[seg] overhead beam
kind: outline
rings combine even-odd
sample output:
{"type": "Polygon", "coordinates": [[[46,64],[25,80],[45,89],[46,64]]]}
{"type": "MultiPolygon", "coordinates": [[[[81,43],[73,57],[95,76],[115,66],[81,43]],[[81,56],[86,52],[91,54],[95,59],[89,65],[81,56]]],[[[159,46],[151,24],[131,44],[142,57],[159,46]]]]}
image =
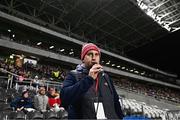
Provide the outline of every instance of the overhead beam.
{"type": "Polygon", "coordinates": [[[118,21],[122,23],[127,26],[141,35],[146,38],[148,39],[150,38],[148,38],[141,33],[130,25],[124,22],[115,16],[109,13],[108,11],[104,10],[104,11],[112,17],[116,19],[118,21]]]}
{"type": "Polygon", "coordinates": [[[166,8],[159,11],[158,10],[158,14],[161,13],[162,13],[162,12],[167,10],[180,4],[180,2],[177,3],[172,5],[168,7],[166,7],[166,8]]]}
{"type": "Polygon", "coordinates": [[[134,45],[126,41],[121,38],[109,33],[109,32],[106,31],[102,29],[97,26],[95,26],[92,24],[88,22],[84,22],[87,24],[95,28],[96,29],[100,30],[101,32],[105,32],[104,33],[109,35],[113,37],[126,43],[130,45],[136,47],[134,45]]]}
{"type": "MultiPolygon", "coordinates": [[[[123,26],[118,26],[117,28],[109,32],[109,33],[113,34],[111,33],[114,33],[119,30],[123,29],[125,26],[121,27],[123,26]]],[[[128,24],[130,24],[138,20],[140,19],[138,18],[140,18],[144,15],[140,14],[142,15],[136,17],[135,19],[131,20],[132,21],[128,24]]],[[[107,35],[102,36],[101,38],[97,39],[100,40],[104,39],[107,35]]],[[[144,26],[144,25],[143,24],[143,26],[144,26]]],[[[100,25],[100,27],[101,27],[101,26],[100,25]]]]}
{"type": "MultiPolygon", "coordinates": [[[[115,19],[111,17],[111,19],[110,20],[103,23],[102,25],[98,26],[100,28],[106,25],[114,20],[115,20],[115,19]]],[[[119,13],[117,17],[122,15],[132,8],[132,6],[128,7],[130,8],[124,10],[119,13]]],[[[118,7],[124,7],[122,6],[127,5],[127,2],[123,2],[123,4],[121,4],[121,6],[118,7]]],[[[97,10],[99,11],[105,9],[103,8],[99,9],[97,10]]],[[[91,34],[92,32],[88,33],[86,34],[91,34]]],[[[133,5],[133,7],[134,7],[134,6],[133,5]]],[[[97,13],[97,12],[96,11],[96,13],[97,13]]],[[[119,27],[118,26],[118,28],[119,28],[119,27]]]]}
{"type": "MultiPolygon", "coordinates": [[[[150,8],[150,10],[154,11],[155,9],[159,8],[169,2],[171,0],[167,0],[162,2],[156,6],[153,6],[151,10],[150,8]]],[[[150,7],[151,8],[151,7],[152,6],[147,6],[150,7]]]]}
{"type": "MultiPolygon", "coordinates": [[[[97,10],[96,9],[84,20],[77,26],[72,29],[71,31],[73,31],[74,30],[85,22],[92,17],[101,10],[106,7],[114,1],[115,0],[109,0],[109,2],[108,3],[97,10]]],[[[82,11],[81,10],[81,12],[82,12],[82,11]]]]}

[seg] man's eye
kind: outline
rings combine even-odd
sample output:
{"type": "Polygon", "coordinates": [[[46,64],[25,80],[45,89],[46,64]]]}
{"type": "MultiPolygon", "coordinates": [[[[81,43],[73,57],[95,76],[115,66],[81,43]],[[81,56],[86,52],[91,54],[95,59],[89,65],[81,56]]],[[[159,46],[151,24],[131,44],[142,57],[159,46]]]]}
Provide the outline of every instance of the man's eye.
{"type": "Polygon", "coordinates": [[[89,53],[88,56],[92,57],[94,55],[91,53],[89,53]]]}
{"type": "Polygon", "coordinates": [[[99,56],[98,52],[96,55],[95,53],[95,56],[99,56]]]}

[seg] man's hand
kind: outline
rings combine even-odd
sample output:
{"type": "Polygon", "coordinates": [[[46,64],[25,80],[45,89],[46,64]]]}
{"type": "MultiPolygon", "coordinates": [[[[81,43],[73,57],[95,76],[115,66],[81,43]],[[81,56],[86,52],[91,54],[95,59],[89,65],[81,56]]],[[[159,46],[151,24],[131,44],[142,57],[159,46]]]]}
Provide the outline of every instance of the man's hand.
{"type": "Polygon", "coordinates": [[[94,64],[90,70],[89,72],[89,76],[90,76],[95,80],[97,77],[99,72],[101,71],[102,67],[100,64],[94,64]]]}
{"type": "Polygon", "coordinates": [[[17,111],[20,111],[25,108],[23,107],[19,108],[17,108],[17,111]]]}

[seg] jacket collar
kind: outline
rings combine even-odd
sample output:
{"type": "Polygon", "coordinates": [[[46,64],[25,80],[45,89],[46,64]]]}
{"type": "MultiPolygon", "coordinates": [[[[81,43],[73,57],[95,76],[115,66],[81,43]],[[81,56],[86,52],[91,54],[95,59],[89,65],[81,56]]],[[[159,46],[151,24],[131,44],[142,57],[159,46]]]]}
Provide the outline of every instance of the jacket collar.
{"type": "Polygon", "coordinates": [[[89,70],[85,67],[84,63],[80,64],[76,66],[76,71],[79,72],[87,74],[89,73],[89,70]]]}

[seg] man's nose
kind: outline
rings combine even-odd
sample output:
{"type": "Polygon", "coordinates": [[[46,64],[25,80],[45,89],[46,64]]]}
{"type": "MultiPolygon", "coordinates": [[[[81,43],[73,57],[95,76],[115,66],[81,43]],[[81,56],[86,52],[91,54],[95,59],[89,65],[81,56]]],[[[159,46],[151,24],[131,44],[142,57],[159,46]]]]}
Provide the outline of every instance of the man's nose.
{"type": "Polygon", "coordinates": [[[92,59],[95,59],[96,57],[96,55],[94,53],[92,56],[92,59]]]}

